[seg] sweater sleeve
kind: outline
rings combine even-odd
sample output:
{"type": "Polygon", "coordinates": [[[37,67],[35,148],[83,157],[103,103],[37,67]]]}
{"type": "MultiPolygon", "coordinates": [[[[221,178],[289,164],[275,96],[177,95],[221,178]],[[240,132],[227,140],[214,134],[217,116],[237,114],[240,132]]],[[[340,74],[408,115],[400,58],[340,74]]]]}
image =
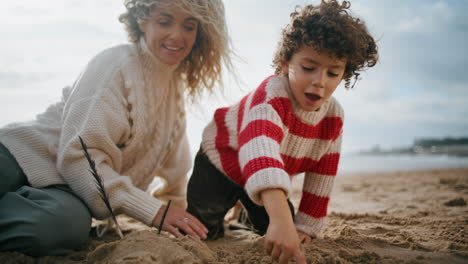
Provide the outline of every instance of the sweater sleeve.
{"type": "Polygon", "coordinates": [[[188,180],[187,175],[192,165],[189,145],[186,133],[184,131],[176,141],[178,145],[174,149],[158,173],[158,176],[163,178],[167,184],[162,188],[153,192],[153,196],[166,201],[171,200],[178,206],[184,208],[186,207],[186,188],[188,180]]]}
{"type": "Polygon", "coordinates": [[[124,81],[117,66],[106,61],[93,61],[75,84],[73,91],[65,106],[62,120],[63,124],[58,153],[57,162],[58,170],[75,193],[84,200],[94,217],[98,219],[104,219],[110,215],[97,190],[95,181],[89,170],[89,165],[84,155],[78,136],[82,137],[87,145],[91,156],[95,162],[97,170],[103,179],[104,185],[108,194],[112,208],[118,213],[122,213],[139,220],[150,226],[153,219],[162,204],[162,202],[134,186],[130,178],[119,174],[122,166],[122,153],[118,146],[128,140],[131,129],[123,93],[124,81]]]}
{"type": "Polygon", "coordinates": [[[305,173],[302,195],[298,212],[295,217],[296,227],[298,230],[308,234],[313,237],[317,237],[320,231],[325,224],[330,196],[337,172],[340,156],[341,143],[342,139],[342,133],[341,135],[331,143],[326,153],[322,156],[313,170],[305,173]]]}
{"type": "Polygon", "coordinates": [[[287,196],[290,192],[291,186],[289,175],[285,170],[283,161],[280,152],[280,146],[284,137],[283,124],[280,117],[273,107],[267,103],[261,103],[256,105],[247,112],[245,123],[239,134],[239,161],[243,178],[246,183],[245,188],[252,201],[263,206],[260,195],[261,191],[267,189],[278,188],[283,190],[287,196]]]}

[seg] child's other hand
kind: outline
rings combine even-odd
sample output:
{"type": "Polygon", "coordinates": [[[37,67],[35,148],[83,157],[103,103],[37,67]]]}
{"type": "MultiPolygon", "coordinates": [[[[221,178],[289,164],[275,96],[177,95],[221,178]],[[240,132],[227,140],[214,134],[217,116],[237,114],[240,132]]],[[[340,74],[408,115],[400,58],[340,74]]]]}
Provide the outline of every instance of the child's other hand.
{"type": "Polygon", "coordinates": [[[291,220],[290,223],[280,222],[277,223],[271,222],[267,230],[265,238],[265,247],[269,255],[280,264],[289,264],[291,259],[295,259],[297,263],[302,264],[306,264],[305,258],[303,253],[300,247],[300,241],[298,234],[294,225],[291,220]]]}
{"type": "Polygon", "coordinates": [[[300,231],[298,231],[299,241],[303,244],[309,244],[312,240],[311,236],[310,236],[307,234],[300,231]]]}
{"type": "Polygon", "coordinates": [[[240,217],[239,216],[241,209],[241,205],[240,201],[237,201],[236,205],[232,208],[229,210],[224,219],[225,222],[230,222],[232,220],[236,220],[240,217]]]}

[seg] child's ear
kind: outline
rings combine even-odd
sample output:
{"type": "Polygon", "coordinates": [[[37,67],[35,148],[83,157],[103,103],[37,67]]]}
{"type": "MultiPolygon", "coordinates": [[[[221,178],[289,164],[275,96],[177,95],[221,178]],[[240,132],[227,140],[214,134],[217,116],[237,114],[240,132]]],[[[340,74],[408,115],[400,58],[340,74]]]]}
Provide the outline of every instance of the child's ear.
{"type": "Polygon", "coordinates": [[[282,73],[286,75],[289,73],[289,63],[287,62],[282,62],[281,67],[282,73]]]}

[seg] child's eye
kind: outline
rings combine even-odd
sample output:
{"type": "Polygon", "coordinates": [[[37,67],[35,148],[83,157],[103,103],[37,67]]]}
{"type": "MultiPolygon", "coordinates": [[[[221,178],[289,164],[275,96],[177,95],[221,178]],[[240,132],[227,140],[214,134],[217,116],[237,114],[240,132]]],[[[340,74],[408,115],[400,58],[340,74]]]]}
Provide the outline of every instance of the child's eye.
{"type": "Polygon", "coordinates": [[[305,71],[310,72],[316,69],[312,67],[308,67],[302,66],[302,69],[305,71]]]}
{"type": "Polygon", "coordinates": [[[328,72],[328,75],[332,77],[337,77],[340,75],[332,72],[328,72]]]}

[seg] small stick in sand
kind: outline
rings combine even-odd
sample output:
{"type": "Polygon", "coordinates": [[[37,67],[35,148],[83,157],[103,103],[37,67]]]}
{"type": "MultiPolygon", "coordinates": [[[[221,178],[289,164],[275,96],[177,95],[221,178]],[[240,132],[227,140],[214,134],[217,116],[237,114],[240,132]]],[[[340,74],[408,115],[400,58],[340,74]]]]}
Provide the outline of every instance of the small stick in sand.
{"type": "Polygon", "coordinates": [[[100,176],[97,172],[97,171],[94,160],[92,160],[86,145],[81,137],[82,136],[78,136],[83,150],[85,154],[85,156],[90,166],[90,170],[89,170],[93,176],[94,176],[99,194],[110,213],[113,221],[116,227],[117,233],[121,239],[123,238],[123,234],[117,220],[112,208],[107,194],[101,177],[100,176]]]}

